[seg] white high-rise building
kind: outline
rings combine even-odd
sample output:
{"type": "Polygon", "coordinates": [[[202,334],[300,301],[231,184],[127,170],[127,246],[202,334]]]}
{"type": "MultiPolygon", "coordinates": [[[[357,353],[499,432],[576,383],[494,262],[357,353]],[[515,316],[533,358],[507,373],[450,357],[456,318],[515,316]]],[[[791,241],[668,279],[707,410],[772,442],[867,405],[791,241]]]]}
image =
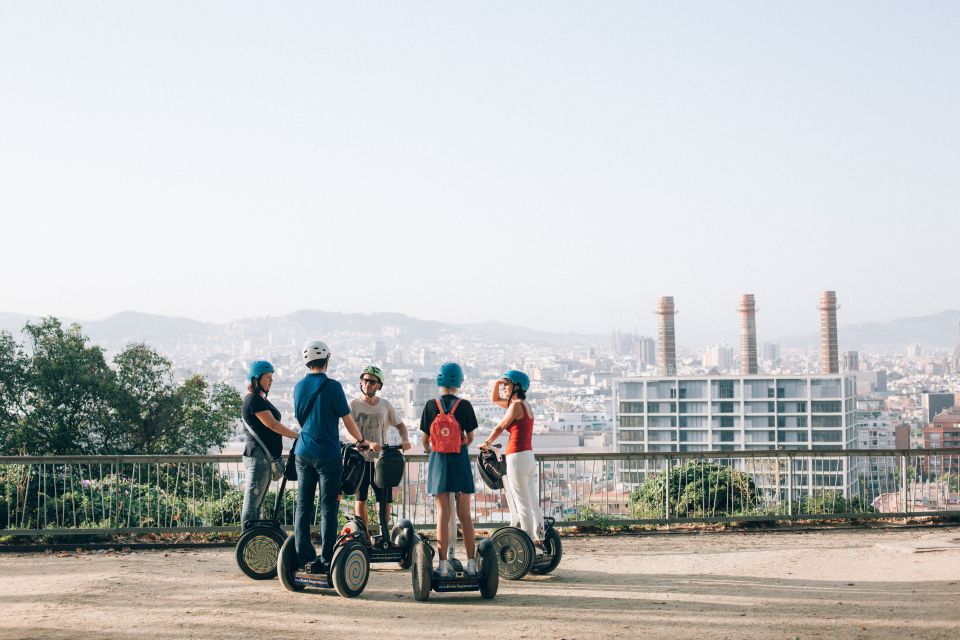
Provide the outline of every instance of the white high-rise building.
{"type": "MultiPolygon", "coordinates": [[[[856,386],[853,376],[831,375],[768,376],[762,375],[724,375],[689,377],[647,377],[621,378],[616,381],[617,409],[615,428],[616,449],[621,453],[662,452],[851,449],[857,445],[855,396],[856,386]]],[[[852,469],[844,469],[843,459],[838,459],[834,467],[811,478],[806,487],[849,490],[856,479],[852,469]]],[[[624,471],[622,480],[629,484],[641,483],[649,469],[642,462],[633,470],[624,471]]]]}

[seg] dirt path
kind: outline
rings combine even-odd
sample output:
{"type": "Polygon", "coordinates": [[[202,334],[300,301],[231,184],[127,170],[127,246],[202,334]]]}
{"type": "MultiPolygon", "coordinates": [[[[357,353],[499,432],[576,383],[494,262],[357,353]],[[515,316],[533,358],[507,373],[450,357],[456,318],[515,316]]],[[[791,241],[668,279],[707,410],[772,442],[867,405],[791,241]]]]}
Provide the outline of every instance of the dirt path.
{"type": "Polygon", "coordinates": [[[243,637],[294,638],[509,638],[598,640],[604,638],[924,638],[960,638],[960,528],[949,529],[796,533],[708,534],[564,538],[565,558],[554,575],[502,583],[496,600],[483,602],[478,595],[433,594],[427,604],[413,601],[409,573],[378,565],[363,596],[348,601],[333,595],[286,592],[277,581],[255,583],[239,573],[230,549],[120,553],[0,554],[0,638],[194,638],[206,640],[243,637]]]}

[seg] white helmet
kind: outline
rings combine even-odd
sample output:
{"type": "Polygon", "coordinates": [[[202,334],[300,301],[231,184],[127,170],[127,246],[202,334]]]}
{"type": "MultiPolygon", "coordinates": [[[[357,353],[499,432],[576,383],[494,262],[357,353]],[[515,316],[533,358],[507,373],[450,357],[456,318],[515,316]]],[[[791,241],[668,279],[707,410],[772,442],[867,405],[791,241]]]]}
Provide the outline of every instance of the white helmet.
{"type": "Polygon", "coordinates": [[[308,366],[311,362],[328,358],[330,355],[330,351],[326,343],[319,341],[314,341],[307,344],[303,351],[304,361],[308,366]]]}

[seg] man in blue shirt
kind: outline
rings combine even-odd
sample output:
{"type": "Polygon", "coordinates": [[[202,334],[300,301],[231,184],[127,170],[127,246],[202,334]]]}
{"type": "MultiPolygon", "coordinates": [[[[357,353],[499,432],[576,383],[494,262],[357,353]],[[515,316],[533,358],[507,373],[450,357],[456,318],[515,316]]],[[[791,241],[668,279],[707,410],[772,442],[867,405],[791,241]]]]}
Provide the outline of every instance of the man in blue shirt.
{"type": "MultiPolygon", "coordinates": [[[[331,561],[338,528],[338,499],[342,474],[341,447],[339,439],[339,423],[341,418],[349,434],[361,445],[366,443],[353,419],[341,383],[326,376],[330,355],[329,349],[325,343],[318,341],[308,344],[304,350],[304,360],[310,371],[294,388],[294,412],[303,427],[295,450],[298,485],[295,515],[295,544],[299,566],[307,566],[310,573],[327,573],[331,561]],[[314,495],[319,485],[321,515],[319,536],[321,549],[319,560],[310,538],[310,526],[314,518],[314,495]]],[[[368,443],[372,450],[379,451],[380,447],[375,443],[368,443]]]]}

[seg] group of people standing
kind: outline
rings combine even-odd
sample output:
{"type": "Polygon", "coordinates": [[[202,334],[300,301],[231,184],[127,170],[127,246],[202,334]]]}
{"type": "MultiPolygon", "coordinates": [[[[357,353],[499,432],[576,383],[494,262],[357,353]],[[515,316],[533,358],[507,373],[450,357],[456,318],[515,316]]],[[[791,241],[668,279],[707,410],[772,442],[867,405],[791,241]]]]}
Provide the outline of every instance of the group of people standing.
{"type": "MultiPolygon", "coordinates": [[[[371,489],[378,503],[392,502],[392,490],[378,488],[373,481],[373,464],[391,428],[397,428],[404,452],[411,447],[408,430],[390,402],[376,395],[385,382],[382,371],[374,365],[364,368],[359,377],[360,395],[348,402],[341,383],[327,376],[331,352],[326,344],[317,340],[304,347],[303,360],[309,372],[294,387],[294,413],[300,428],[285,426],[278,411],[268,398],[275,370],[267,360],[251,363],[241,412],[248,436],[242,458],[248,475],[241,518],[244,527],[258,518],[259,508],[271,481],[272,464],[282,455],[282,436],[297,440],[294,450],[298,479],[294,531],[298,565],[315,573],[324,572],[331,561],[338,530],[338,507],[342,468],[339,422],[366,456],[364,475],[356,494],[356,513],[368,525],[367,502],[371,489]],[[315,498],[319,488],[320,555],[310,541],[310,525],[315,519],[315,498]]],[[[463,368],[455,362],[443,363],[437,374],[438,398],[425,404],[420,423],[423,450],[428,454],[427,493],[435,498],[438,548],[438,574],[448,573],[449,526],[455,512],[461,526],[467,558],[466,573],[477,573],[476,552],[471,502],[476,489],[468,452],[478,423],[471,402],[458,396],[464,377],[463,368]],[[452,447],[446,439],[454,438],[452,447]]],[[[492,401],[506,410],[504,417],[479,448],[489,448],[505,430],[509,435],[506,451],[507,475],[505,486],[513,526],[519,526],[531,537],[538,552],[542,552],[543,533],[532,444],[533,413],[526,399],[531,380],[521,371],[509,370],[493,385],[492,401]]]]}

